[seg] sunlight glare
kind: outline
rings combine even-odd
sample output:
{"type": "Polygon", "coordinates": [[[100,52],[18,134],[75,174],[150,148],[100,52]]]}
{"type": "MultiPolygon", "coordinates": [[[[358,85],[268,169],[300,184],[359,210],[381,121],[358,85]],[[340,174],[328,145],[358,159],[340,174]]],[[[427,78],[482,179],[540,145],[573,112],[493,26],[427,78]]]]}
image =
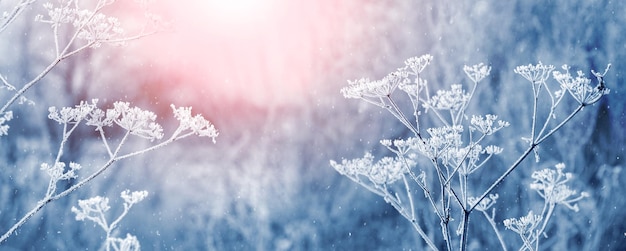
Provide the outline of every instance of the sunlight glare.
{"type": "Polygon", "coordinates": [[[249,22],[258,18],[266,14],[267,9],[271,1],[267,0],[210,0],[206,3],[210,15],[216,20],[223,22],[249,22]]]}
{"type": "Polygon", "coordinates": [[[160,39],[147,46],[142,47],[145,54],[158,69],[159,74],[178,76],[176,91],[187,100],[227,99],[240,100],[264,106],[274,104],[297,102],[302,102],[319,79],[318,72],[331,54],[341,43],[343,36],[341,32],[348,8],[330,0],[310,2],[298,2],[287,0],[192,0],[189,4],[181,5],[166,1],[162,7],[176,23],[175,33],[160,35],[160,39]]]}

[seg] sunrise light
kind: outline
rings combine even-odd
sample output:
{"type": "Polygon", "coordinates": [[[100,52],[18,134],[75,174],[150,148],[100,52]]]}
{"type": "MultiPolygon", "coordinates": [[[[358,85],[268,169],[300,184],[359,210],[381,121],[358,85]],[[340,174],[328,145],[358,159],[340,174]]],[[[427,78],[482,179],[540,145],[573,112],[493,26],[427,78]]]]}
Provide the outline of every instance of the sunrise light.
{"type": "Polygon", "coordinates": [[[257,104],[280,103],[302,100],[304,95],[311,91],[316,73],[325,57],[340,43],[343,35],[341,31],[346,15],[347,8],[332,1],[321,1],[299,2],[284,0],[232,0],[228,1],[210,0],[192,0],[184,4],[172,1],[162,1],[159,10],[173,20],[174,32],[158,35],[159,39],[153,39],[144,43],[142,57],[148,58],[160,74],[172,74],[177,76],[176,90],[188,100],[225,99],[247,100],[257,104]]]}
{"type": "Polygon", "coordinates": [[[222,19],[222,21],[244,21],[253,19],[257,16],[263,15],[265,11],[267,11],[271,4],[271,0],[210,0],[206,2],[206,7],[209,13],[218,19],[222,19]]]}

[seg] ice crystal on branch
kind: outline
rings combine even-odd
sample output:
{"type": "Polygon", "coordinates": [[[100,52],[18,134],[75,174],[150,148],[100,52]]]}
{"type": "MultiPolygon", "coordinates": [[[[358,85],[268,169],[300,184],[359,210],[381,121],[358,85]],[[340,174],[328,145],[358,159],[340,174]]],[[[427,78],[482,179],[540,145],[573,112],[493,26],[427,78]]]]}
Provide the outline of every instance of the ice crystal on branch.
{"type": "Polygon", "coordinates": [[[69,169],[66,170],[66,164],[62,162],[57,162],[53,164],[55,165],[50,165],[46,163],[41,163],[41,170],[46,171],[50,177],[46,194],[46,198],[50,198],[56,192],[57,186],[56,184],[60,181],[65,180],[76,179],[78,170],[82,168],[80,164],[74,162],[70,162],[69,169]]]}
{"type": "Polygon", "coordinates": [[[545,65],[540,62],[536,65],[531,64],[523,66],[517,66],[514,70],[514,72],[522,76],[532,83],[535,84],[545,83],[545,81],[549,78],[550,74],[555,68],[553,65],[545,65]]]}

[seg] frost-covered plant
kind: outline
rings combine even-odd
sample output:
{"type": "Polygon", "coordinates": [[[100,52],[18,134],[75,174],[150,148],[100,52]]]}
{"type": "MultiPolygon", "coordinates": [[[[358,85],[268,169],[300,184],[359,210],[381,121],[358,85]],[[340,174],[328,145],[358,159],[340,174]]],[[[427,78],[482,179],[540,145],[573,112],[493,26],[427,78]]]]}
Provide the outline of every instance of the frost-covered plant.
{"type": "MultiPolygon", "coordinates": [[[[80,188],[108,169],[112,164],[120,160],[146,153],[192,135],[211,138],[214,143],[218,133],[214,126],[201,115],[192,115],[190,107],[176,107],[172,105],[174,116],[179,122],[178,127],[164,140],[165,133],[162,126],[156,122],[156,113],[132,106],[127,102],[116,102],[108,109],[99,108],[97,98],[90,101],[83,101],[72,107],[49,107],[48,118],[58,123],[62,128],[59,146],[54,158],[41,164],[41,170],[46,172],[49,177],[48,185],[45,193],[36,204],[0,236],[0,245],[47,204],[64,197],[80,188]],[[66,144],[80,125],[93,127],[99,136],[106,154],[106,161],[95,170],[87,171],[78,162],[62,160],[66,144]],[[153,143],[141,149],[127,149],[123,147],[134,137],[148,140],[153,143]],[[120,131],[124,134],[119,138],[111,136],[120,131]]],[[[0,73],[0,89],[8,92],[9,97],[0,108],[0,137],[7,137],[10,132],[10,121],[18,116],[9,109],[15,102],[33,104],[35,103],[24,96],[28,90],[40,81],[62,61],[87,49],[94,49],[106,44],[122,45],[129,41],[147,36],[163,29],[163,23],[158,16],[148,12],[147,1],[135,1],[143,7],[146,24],[137,31],[125,32],[119,20],[104,13],[104,8],[116,2],[109,0],[80,1],[75,0],[53,0],[43,3],[44,14],[38,15],[33,19],[39,24],[50,25],[53,55],[49,63],[38,75],[22,84],[10,83],[6,77],[0,73]]],[[[129,235],[124,239],[109,237],[110,233],[132,205],[145,197],[145,193],[133,193],[123,192],[122,197],[125,201],[125,212],[110,225],[106,225],[106,221],[96,221],[91,213],[102,214],[108,209],[107,200],[99,197],[79,202],[82,211],[74,210],[79,218],[90,219],[101,225],[107,232],[107,250],[109,245],[117,250],[134,250],[139,248],[137,239],[129,235]],[[102,211],[84,211],[92,207],[102,211]]],[[[0,33],[4,30],[20,16],[35,0],[22,0],[17,2],[12,10],[4,12],[0,18],[0,33]]]]}
{"type": "Polygon", "coordinates": [[[181,139],[194,135],[211,138],[214,142],[219,133],[212,124],[201,115],[191,116],[191,107],[185,107],[176,108],[172,105],[173,113],[179,124],[173,133],[165,140],[157,141],[152,145],[143,149],[124,152],[123,147],[132,135],[153,141],[162,139],[164,135],[162,126],[155,122],[156,116],[153,112],[143,110],[137,107],[132,107],[126,102],[115,102],[112,108],[103,110],[97,106],[98,100],[94,99],[90,102],[82,102],[74,107],[66,107],[59,109],[55,107],[50,107],[48,117],[62,125],[62,138],[53,164],[43,163],[40,168],[47,172],[50,178],[46,194],[33,209],[29,212],[0,238],[0,242],[5,240],[31,217],[47,204],[65,196],[81,187],[109,168],[112,164],[120,160],[139,155],[159,148],[181,139]],[[57,192],[57,183],[78,178],[78,173],[81,168],[80,164],[72,162],[68,165],[60,161],[63,154],[64,146],[77,127],[82,124],[93,127],[99,134],[108,155],[108,160],[94,172],[62,191],[57,192]],[[121,139],[113,144],[108,137],[106,128],[116,126],[126,131],[121,139]]]}
{"type": "MultiPolygon", "coordinates": [[[[3,83],[2,87],[13,93],[0,109],[0,116],[7,118],[8,108],[17,101],[21,103],[26,102],[34,102],[24,97],[25,92],[37,83],[62,61],[76,54],[89,48],[98,48],[104,44],[123,45],[127,42],[153,34],[163,29],[166,25],[158,16],[149,12],[144,2],[140,3],[145,10],[146,23],[140,30],[131,35],[126,35],[119,20],[103,13],[104,8],[115,3],[115,1],[107,0],[80,1],[76,0],[56,0],[43,3],[43,7],[48,13],[35,16],[35,21],[49,25],[52,30],[52,38],[54,42],[54,55],[49,64],[38,74],[32,79],[22,85],[16,85],[8,82],[6,78],[0,72],[0,79],[3,83]]],[[[16,4],[12,12],[5,12],[0,20],[0,33],[13,22],[34,0],[23,0],[16,4]]],[[[11,119],[0,121],[0,131],[6,131],[10,128],[4,123],[11,119]]],[[[1,137],[7,133],[0,133],[1,137]]]]}
{"type": "Polygon", "coordinates": [[[113,250],[118,251],[136,251],[140,250],[140,244],[136,237],[127,233],[125,238],[116,237],[116,233],[114,231],[117,227],[122,219],[126,216],[132,206],[146,198],[149,192],[145,191],[135,191],[131,193],[128,189],[121,193],[121,197],[124,201],[123,205],[124,207],[123,211],[115,220],[110,223],[107,219],[107,213],[110,209],[109,202],[109,198],[97,196],[84,200],[79,200],[78,203],[79,208],[73,207],[70,210],[76,214],[76,220],[81,221],[88,220],[93,222],[104,230],[106,235],[104,246],[107,251],[113,250]]]}
{"type": "Polygon", "coordinates": [[[7,111],[9,112],[5,112],[0,119],[0,136],[8,135],[9,125],[5,124],[13,118],[13,114],[12,111],[7,111]]]}
{"type": "Polygon", "coordinates": [[[517,233],[522,239],[524,243],[524,249],[527,248],[531,250],[535,250],[532,245],[530,239],[537,239],[539,232],[537,228],[541,223],[543,219],[541,215],[535,215],[532,210],[525,216],[523,216],[518,219],[516,218],[512,218],[504,220],[504,224],[506,228],[511,230],[517,233]]]}
{"type": "Polygon", "coordinates": [[[573,173],[564,173],[565,164],[560,163],[555,165],[555,169],[548,168],[533,172],[531,177],[535,180],[530,185],[531,189],[536,191],[544,200],[544,205],[540,215],[535,215],[532,210],[525,216],[518,219],[514,218],[504,220],[504,226],[519,235],[523,242],[522,250],[539,250],[539,244],[540,238],[553,214],[556,205],[560,204],[576,212],[580,211],[576,202],[586,197],[589,197],[589,193],[583,192],[578,196],[576,191],[572,190],[565,184],[573,178],[573,173]]]}
{"type": "MultiPolygon", "coordinates": [[[[513,71],[529,81],[533,92],[533,104],[531,130],[523,139],[528,145],[525,151],[504,171],[494,169],[484,170],[489,160],[504,151],[502,147],[484,143],[489,137],[511,125],[494,114],[467,114],[467,108],[480,84],[490,73],[492,67],[482,64],[466,66],[462,69],[471,81],[469,92],[462,84],[454,84],[449,88],[431,93],[428,83],[422,76],[422,72],[433,58],[430,54],[405,60],[405,65],[380,80],[372,81],[366,78],[348,82],[348,86],[340,89],[344,97],[359,99],[387,110],[413,133],[410,138],[393,140],[381,139],[381,144],[393,153],[395,157],[385,157],[377,161],[371,153],[354,160],[330,161],[331,166],[340,173],[382,197],[407,219],[430,248],[438,251],[437,239],[433,239],[434,235],[426,233],[425,228],[417,216],[418,211],[433,211],[440,222],[442,240],[447,251],[458,246],[460,250],[466,250],[470,215],[475,210],[482,212],[494,231],[503,249],[507,248],[495,220],[495,205],[498,195],[493,193],[496,187],[501,183],[533,152],[539,162],[538,146],[562,127],[585,106],[593,104],[610,92],[602,80],[610,66],[602,73],[592,72],[599,82],[594,88],[581,71],[575,79],[569,73],[569,67],[563,66],[565,72],[554,72],[554,66],[542,64],[519,66],[513,71]],[[566,116],[558,121],[555,110],[565,97],[567,92],[579,104],[566,116]],[[482,172],[501,172],[496,180],[480,180],[483,184],[468,183],[470,176],[482,172]],[[401,96],[408,97],[413,111],[413,120],[408,117],[395,99],[401,96]],[[436,127],[422,128],[422,120],[428,113],[434,118],[436,127]],[[416,193],[415,184],[423,192],[425,203],[414,202],[420,193],[416,193]],[[551,76],[559,83],[559,91],[553,92],[554,86],[548,81],[551,76]],[[548,107],[547,116],[538,116],[540,107],[548,107]],[[451,231],[454,222],[457,231],[451,231]],[[457,233],[458,239],[453,238],[453,232],[457,233]],[[430,172],[435,178],[427,178],[430,172]],[[547,99],[548,105],[542,102],[547,99]]],[[[526,243],[538,242],[538,236],[542,233],[555,205],[562,204],[572,209],[578,209],[573,203],[588,195],[571,198],[575,193],[563,184],[573,175],[562,173],[563,165],[557,165],[557,171],[546,170],[533,173],[534,182],[531,187],[545,199],[546,205],[541,215],[535,215],[531,212],[528,216],[507,221],[504,226],[517,232],[526,240],[523,249],[534,249],[526,243]]]]}

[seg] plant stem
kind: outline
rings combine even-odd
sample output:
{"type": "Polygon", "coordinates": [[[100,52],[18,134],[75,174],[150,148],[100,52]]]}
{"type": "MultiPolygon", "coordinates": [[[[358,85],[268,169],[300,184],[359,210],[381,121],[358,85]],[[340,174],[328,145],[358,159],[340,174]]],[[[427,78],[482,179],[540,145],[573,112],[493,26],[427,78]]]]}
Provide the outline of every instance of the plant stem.
{"type": "Polygon", "coordinates": [[[46,205],[51,202],[57,200],[70,194],[98,176],[110,167],[114,163],[122,159],[123,159],[141,154],[157,149],[173,142],[193,134],[192,132],[181,136],[175,137],[174,136],[163,142],[148,148],[121,156],[117,156],[122,145],[125,141],[129,134],[129,132],[127,132],[114,153],[112,157],[95,172],[86,178],[60,193],[56,195],[48,195],[38,202],[36,206],[27,213],[4,234],[0,238],[0,244],[2,243],[13,233],[46,205]]]}
{"type": "Polygon", "coordinates": [[[466,250],[468,225],[469,225],[469,218],[470,212],[466,210],[465,211],[464,209],[462,217],[463,217],[462,227],[463,225],[462,232],[460,243],[460,249],[461,251],[465,251],[466,250]]]}
{"type": "Polygon", "coordinates": [[[429,239],[427,235],[419,225],[416,220],[412,220],[411,223],[418,233],[427,244],[432,250],[437,251],[439,250],[433,242],[429,239]]]}
{"type": "Polygon", "coordinates": [[[506,245],[500,233],[497,228],[496,222],[494,221],[495,215],[495,207],[492,212],[492,216],[490,216],[484,211],[482,211],[484,216],[485,216],[489,223],[492,227],[499,241],[503,251],[507,251],[506,245]]]}
{"type": "Polygon", "coordinates": [[[541,143],[549,137],[555,132],[558,130],[565,124],[569,121],[579,112],[587,105],[583,104],[580,104],[573,112],[554,128],[551,130],[544,136],[540,138],[536,141],[536,144],[540,144],[541,143]]]}
{"type": "Polygon", "coordinates": [[[534,149],[537,145],[535,144],[531,144],[513,164],[495,181],[492,184],[482,195],[478,197],[474,205],[470,206],[468,210],[471,213],[475,207],[479,204],[479,202],[487,196],[496,187],[525,159],[534,149]]]}
{"type": "Polygon", "coordinates": [[[569,121],[579,112],[580,112],[585,105],[581,104],[565,119],[554,128],[542,137],[531,143],[531,144],[513,164],[485,191],[469,209],[470,213],[478,204],[484,198],[510,174],[535,148],[545,140],[552,135],[557,131],[565,124],[569,121]]]}
{"type": "Polygon", "coordinates": [[[422,139],[421,135],[418,131],[416,127],[415,128],[402,112],[391,97],[387,95],[387,99],[391,105],[391,107],[394,109],[389,111],[394,115],[410,130],[414,133],[414,135],[420,139],[422,139]]]}

